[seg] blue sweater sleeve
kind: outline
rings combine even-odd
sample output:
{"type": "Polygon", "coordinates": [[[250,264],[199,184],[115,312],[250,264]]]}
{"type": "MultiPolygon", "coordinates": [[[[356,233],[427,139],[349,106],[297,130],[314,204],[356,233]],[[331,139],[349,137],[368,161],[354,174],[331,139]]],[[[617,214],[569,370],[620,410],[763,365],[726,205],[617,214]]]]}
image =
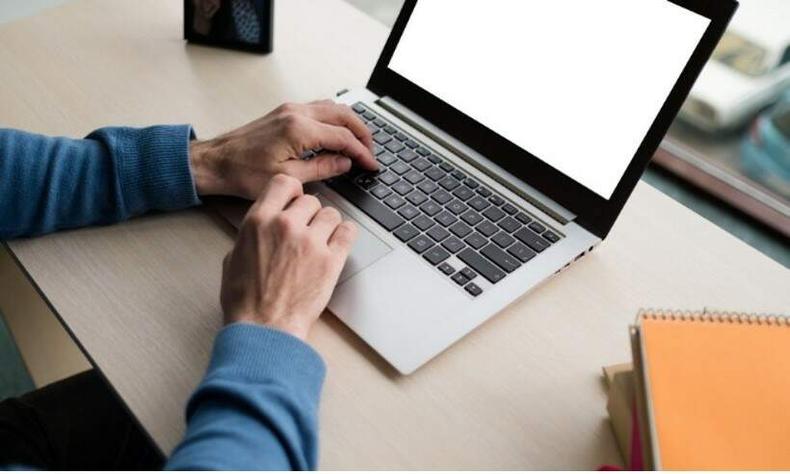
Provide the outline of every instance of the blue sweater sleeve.
{"type": "Polygon", "coordinates": [[[120,127],[99,129],[83,139],[44,136],[16,130],[0,129],[0,239],[42,234],[61,229],[117,222],[151,210],[174,210],[199,204],[189,164],[188,147],[192,132],[190,126],[157,126],[140,129],[120,127]]]}
{"type": "Polygon", "coordinates": [[[187,431],[184,439],[171,456],[166,467],[173,470],[295,470],[316,469],[318,452],[317,429],[318,404],[326,368],[316,352],[302,341],[279,331],[251,324],[234,324],[223,329],[216,338],[207,374],[190,400],[187,409],[187,431]]]}

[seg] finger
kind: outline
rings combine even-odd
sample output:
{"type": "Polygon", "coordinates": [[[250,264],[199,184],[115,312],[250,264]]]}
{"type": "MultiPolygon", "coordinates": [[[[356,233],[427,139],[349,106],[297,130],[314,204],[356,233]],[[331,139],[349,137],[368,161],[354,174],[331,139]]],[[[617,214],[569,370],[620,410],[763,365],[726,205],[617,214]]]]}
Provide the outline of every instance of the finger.
{"type": "Polygon", "coordinates": [[[336,253],[344,262],[350,252],[357,235],[357,229],[355,224],[350,221],[344,221],[338,225],[329,239],[328,246],[334,253],[336,253]]]}
{"type": "Polygon", "coordinates": [[[328,124],[313,120],[313,126],[309,127],[310,139],[311,143],[309,148],[319,148],[344,154],[350,158],[360,166],[369,170],[378,170],[378,163],[373,156],[372,152],[347,128],[328,124]]]}
{"type": "Polygon", "coordinates": [[[324,207],[315,214],[309,226],[310,230],[315,233],[316,237],[321,241],[328,244],[329,239],[342,221],[342,217],[339,211],[331,207],[324,207]]]}
{"type": "Polygon", "coordinates": [[[368,149],[372,149],[373,142],[371,132],[365,124],[350,107],[329,101],[322,101],[309,104],[308,109],[312,117],[322,122],[333,125],[349,128],[354,134],[368,149]]]}
{"type": "Polygon", "coordinates": [[[310,160],[289,160],[283,163],[283,172],[298,179],[304,183],[328,179],[348,172],[351,168],[352,162],[350,158],[342,155],[331,153],[324,153],[310,160]]]}
{"type": "Polygon", "coordinates": [[[272,177],[264,190],[250,209],[249,213],[260,213],[262,212],[275,213],[282,211],[290,203],[295,199],[303,195],[303,190],[301,182],[295,178],[284,174],[279,174],[272,177]]]}
{"type": "Polygon", "coordinates": [[[293,221],[295,223],[301,226],[307,226],[316,214],[322,208],[320,201],[314,195],[302,195],[292,202],[285,211],[293,221]]]}

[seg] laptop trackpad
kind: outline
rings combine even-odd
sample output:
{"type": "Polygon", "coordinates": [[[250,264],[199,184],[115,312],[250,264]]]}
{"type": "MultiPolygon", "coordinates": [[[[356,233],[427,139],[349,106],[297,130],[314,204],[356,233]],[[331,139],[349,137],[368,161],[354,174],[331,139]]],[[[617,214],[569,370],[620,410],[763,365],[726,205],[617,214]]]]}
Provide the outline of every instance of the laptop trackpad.
{"type": "Polygon", "coordinates": [[[348,215],[334,203],[320,194],[316,195],[324,206],[329,206],[335,208],[342,214],[344,219],[354,221],[358,228],[357,238],[351,253],[339,278],[339,283],[343,282],[361,271],[392,251],[391,247],[373,234],[360,223],[348,215]]]}

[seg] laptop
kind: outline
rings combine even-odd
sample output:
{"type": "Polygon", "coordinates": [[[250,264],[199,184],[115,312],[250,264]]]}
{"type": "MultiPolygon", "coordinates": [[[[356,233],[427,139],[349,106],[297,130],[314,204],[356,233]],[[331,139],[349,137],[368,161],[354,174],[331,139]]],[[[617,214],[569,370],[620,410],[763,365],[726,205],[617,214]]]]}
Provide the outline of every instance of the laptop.
{"type": "Polygon", "coordinates": [[[371,130],[381,171],[375,174],[358,171],[312,186],[309,191],[359,224],[359,237],[328,308],[402,374],[410,374],[521,296],[592,251],[605,238],[736,9],[735,0],[452,0],[406,0],[366,88],[342,93],[335,101],[348,104],[371,130]]]}

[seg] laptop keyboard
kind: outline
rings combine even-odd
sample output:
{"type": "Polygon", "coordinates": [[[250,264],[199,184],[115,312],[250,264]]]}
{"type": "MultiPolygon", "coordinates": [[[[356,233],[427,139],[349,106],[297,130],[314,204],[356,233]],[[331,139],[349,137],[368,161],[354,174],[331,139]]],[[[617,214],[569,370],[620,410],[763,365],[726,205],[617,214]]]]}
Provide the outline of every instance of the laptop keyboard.
{"type": "Polygon", "coordinates": [[[560,235],[538,220],[452,165],[426,146],[400,130],[360,102],[351,107],[373,133],[374,153],[381,166],[377,173],[355,170],[345,175],[327,181],[327,185],[345,198],[474,297],[479,296],[484,291],[472,281],[480,275],[494,285],[561,239],[560,235]],[[446,262],[453,254],[467,266],[458,269],[446,262]]]}

